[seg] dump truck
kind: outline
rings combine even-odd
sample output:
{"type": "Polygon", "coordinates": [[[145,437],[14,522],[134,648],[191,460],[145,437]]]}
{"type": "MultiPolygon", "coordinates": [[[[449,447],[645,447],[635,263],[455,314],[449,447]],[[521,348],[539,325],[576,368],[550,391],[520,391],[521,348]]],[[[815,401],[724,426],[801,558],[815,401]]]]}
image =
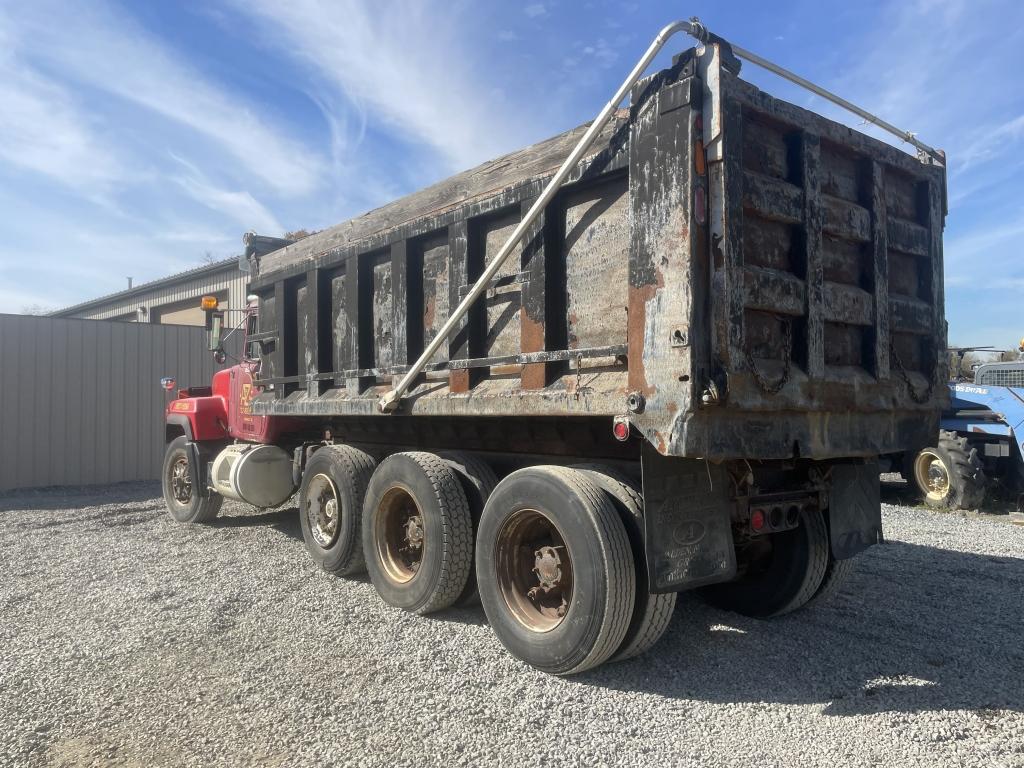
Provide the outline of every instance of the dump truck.
{"type": "Polygon", "coordinates": [[[343,577],[366,569],[379,596],[391,605],[420,615],[479,601],[496,636],[519,659],[550,674],[571,674],[649,651],[667,628],[679,591],[696,590],[713,605],[754,617],[775,617],[835,593],[856,554],[882,540],[877,456],[919,449],[933,441],[946,395],[942,255],[945,195],[944,154],[837,96],[712,34],[693,19],[667,25],[593,122],[485,164],[307,238],[270,250],[257,235],[246,235],[251,300],[237,324],[207,301],[211,348],[220,356],[223,330],[236,324],[244,339],[239,361],[214,376],[211,386],[182,389],[168,406],[163,495],[176,521],[210,522],[226,497],[267,509],[296,500],[305,546],[315,565],[343,577]],[[766,67],[909,141],[916,155],[765,93],[739,77],[742,60],[766,67]],[[697,39],[660,72],[645,73],[658,52],[679,31],[697,39]]]}

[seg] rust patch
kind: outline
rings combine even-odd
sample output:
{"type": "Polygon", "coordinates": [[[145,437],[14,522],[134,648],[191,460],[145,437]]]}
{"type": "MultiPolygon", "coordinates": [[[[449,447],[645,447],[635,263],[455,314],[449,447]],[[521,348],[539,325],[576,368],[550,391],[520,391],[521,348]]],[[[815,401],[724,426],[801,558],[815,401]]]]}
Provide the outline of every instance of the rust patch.
{"type": "Polygon", "coordinates": [[[660,268],[656,273],[656,283],[639,286],[629,285],[627,312],[627,344],[629,364],[628,375],[628,385],[630,390],[638,391],[645,396],[650,396],[657,390],[647,382],[644,361],[644,347],[646,331],[646,309],[648,302],[652,301],[659,290],[664,287],[664,278],[660,268]]]}
{"type": "MultiPolygon", "coordinates": [[[[545,343],[545,324],[532,319],[527,311],[522,311],[521,316],[521,340],[522,352],[527,353],[544,351],[545,343]]],[[[547,383],[547,366],[543,363],[533,363],[522,366],[521,385],[523,389],[543,389],[547,383]]]]}
{"type": "Polygon", "coordinates": [[[467,369],[460,369],[456,370],[452,370],[449,375],[449,388],[451,393],[455,394],[468,392],[470,387],[470,371],[467,369]]]}

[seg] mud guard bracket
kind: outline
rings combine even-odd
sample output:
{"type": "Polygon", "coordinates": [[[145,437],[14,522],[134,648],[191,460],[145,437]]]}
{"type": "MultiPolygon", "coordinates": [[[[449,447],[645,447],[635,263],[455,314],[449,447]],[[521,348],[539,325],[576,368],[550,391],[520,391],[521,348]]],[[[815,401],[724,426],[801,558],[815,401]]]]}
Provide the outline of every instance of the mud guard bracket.
{"type": "Polygon", "coordinates": [[[680,591],[732,579],[736,573],[736,561],[732,533],[728,478],[722,467],[703,460],[665,457],[645,442],[642,453],[645,547],[650,591],[654,593],[680,591]]]}
{"type": "Polygon", "coordinates": [[[878,461],[873,460],[858,464],[842,464],[832,467],[828,519],[832,554],[838,560],[849,559],[870,546],[883,541],[881,519],[879,472],[878,461]]]}

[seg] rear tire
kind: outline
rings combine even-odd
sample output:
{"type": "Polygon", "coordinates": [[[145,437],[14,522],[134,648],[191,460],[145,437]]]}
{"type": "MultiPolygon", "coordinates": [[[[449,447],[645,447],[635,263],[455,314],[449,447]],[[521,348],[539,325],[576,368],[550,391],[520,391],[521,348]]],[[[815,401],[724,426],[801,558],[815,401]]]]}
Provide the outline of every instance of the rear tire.
{"type": "Polygon", "coordinates": [[[363,506],[363,544],[370,578],[382,599],[390,605],[422,615],[452,606],[463,592],[473,566],[472,522],[469,505],[458,474],[439,456],[422,451],[393,454],[382,462],[372,476],[363,506]]]}
{"type": "MultiPolygon", "coordinates": [[[[468,502],[472,521],[472,537],[474,542],[483,510],[488,498],[498,484],[498,477],[488,463],[474,454],[457,451],[446,451],[438,454],[459,477],[468,502]]],[[[465,588],[454,604],[458,607],[468,607],[480,604],[475,572],[475,568],[471,568],[465,588]]]]}
{"type": "Polygon", "coordinates": [[[642,495],[627,479],[611,469],[597,465],[579,465],[577,469],[596,482],[613,500],[627,533],[630,543],[635,566],[636,593],[632,616],[625,636],[620,646],[609,660],[613,662],[623,661],[645,653],[659,641],[667,629],[673,614],[677,599],[677,593],[650,594],[644,546],[644,520],[642,495]]]}
{"type": "Polygon", "coordinates": [[[605,662],[621,646],[630,624],[635,594],[635,568],[626,531],[613,504],[601,487],[579,470],[551,466],[539,466],[516,471],[501,481],[487,502],[478,532],[476,560],[480,598],[489,621],[500,642],[516,657],[544,672],[563,675],[581,672],[605,662]]]}
{"type": "Polygon", "coordinates": [[[188,437],[181,435],[169,443],[165,455],[162,471],[162,489],[165,503],[172,518],[179,522],[188,523],[208,523],[215,519],[222,505],[223,497],[215,493],[204,495],[192,486],[192,477],[196,475],[197,468],[193,467],[191,454],[187,447],[188,437]]]}
{"type": "Polygon", "coordinates": [[[343,576],[356,574],[365,570],[361,532],[362,508],[367,486],[375,466],[374,459],[361,450],[345,445],[325,445],[313,453],[306,465],[299,491],[299,513],[303,537],[307,550],[314,561],[325,571],[343,576]]]}
{"type": "Polygon", "coordinates": [[[968,443],[967,439],[954,432],[942,430],[937,447],[925,448],[915,456],[910,473],[910,480],[925,505],[935,509],[978,509],[984,501],[986,481],[982,463],[975,448],[968,443]]]}
{"type": "Polygon", "coordinates": [[[830,601],[836,596],[855,567],[856,560],[852,558],[837,561],[830,553],[828,564],[821,584],[811,600],[815,605],[824,604],[830,601]]]}
{"type": "Polygon", "coordinates": [[[829,538],[823,515],[819,510],[803,509],[799,526],[795,529],[757,538],[740,555],[746,562],[746,571],[737,581],[701,588],[700,593],[708,603],[716,607],[756,618],[769,618],[791,612],[801,607],[814,597],[824,581],[830,558],[829,538]]]}

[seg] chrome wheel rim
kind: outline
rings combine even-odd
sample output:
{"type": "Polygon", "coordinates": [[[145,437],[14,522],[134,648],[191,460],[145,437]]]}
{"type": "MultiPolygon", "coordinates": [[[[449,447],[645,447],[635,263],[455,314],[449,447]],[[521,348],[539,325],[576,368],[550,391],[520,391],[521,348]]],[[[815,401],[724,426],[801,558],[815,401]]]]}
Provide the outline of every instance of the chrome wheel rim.
{"type": "Polygon", "coordinates": [[[186,506],[192,501],[192,483],[188,457],[183,455],[174,460],[171,466],[169,481],[172,496],[177,503],[186,506]]]}
{"type": "Polygon", "coordinates": [[[570,551],[557,525],[541,511],[524,509],[515,512],[506,520],[499,532],[495,544],[496,580],[508,611],[520,625],[533,632],[549,632],[561,624],[570,608],[574,589],[573,565],[570,551]]]}
{"type": "Polygon", "coordinates": [[[920,452],[915,460],[914,469],[915,476],[918,486],[924,490],[927,498],[932,501],[940,502],[948,496],[951,487],[949,471],[944,462],[934,450],[926,449],[920,452]]]}
{"type": "Polygon", "coordinates": [[[318,546],[327,549],[337,541],[340,528],[340,507],[337,490],[330,478],[323,474],[317,474],[311,479],[307,489],[305,511],[312,537],[318,546]]]}

